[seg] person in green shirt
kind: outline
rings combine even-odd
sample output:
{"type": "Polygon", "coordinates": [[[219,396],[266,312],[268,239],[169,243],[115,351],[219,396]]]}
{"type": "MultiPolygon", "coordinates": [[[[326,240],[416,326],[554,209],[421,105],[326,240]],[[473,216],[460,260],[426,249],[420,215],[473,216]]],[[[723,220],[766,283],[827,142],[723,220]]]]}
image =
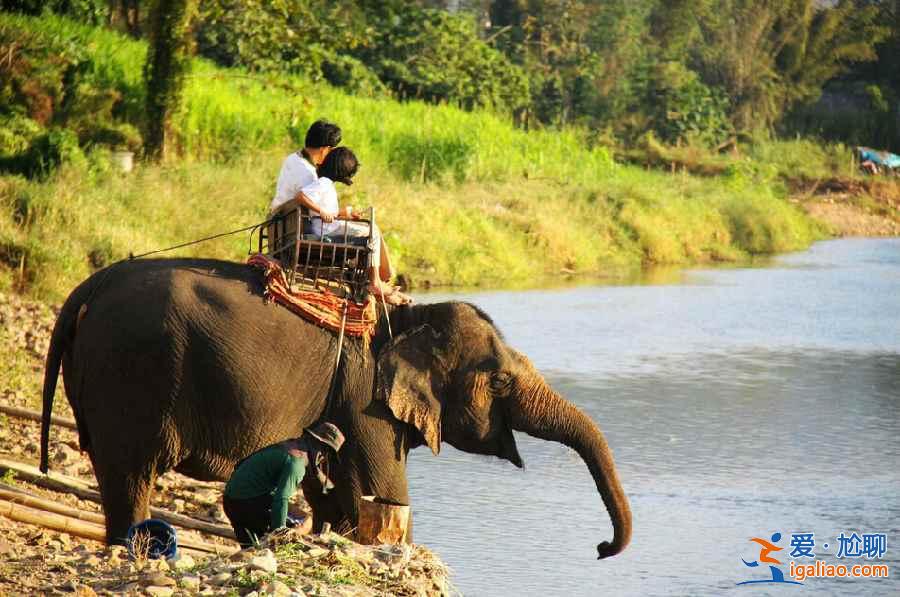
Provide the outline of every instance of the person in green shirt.
{"type": "Polygon", "coordinates": [[[304,430],[303,436],[286,440],[264,448],[250,455],[238,464],[225,487],[223,499],[224,510],[242,547],[247,548],[267,533],[286,526],[288,519],[288,503],[298,489],[310,462],[314,463],[314,469],[325,493],[333,486],[327,475],[329,459],[334,458],[344,441],[344,436],[336,426],[330,423],[322,423],[314,427],[304,430]]]}

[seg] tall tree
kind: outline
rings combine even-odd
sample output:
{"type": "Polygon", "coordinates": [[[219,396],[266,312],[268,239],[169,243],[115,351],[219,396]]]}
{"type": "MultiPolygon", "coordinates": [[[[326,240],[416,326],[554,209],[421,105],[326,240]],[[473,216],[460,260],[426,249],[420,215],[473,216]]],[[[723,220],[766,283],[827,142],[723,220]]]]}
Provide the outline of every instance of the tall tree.
{"type": "Polygon", "coordinates": [[[146,117],[144,145],[148,158],[159,160],[166,156],[171,129],[171,121],[181,102],[184,80],[190,66],[191,42],[188,33],[191,17],[196,7],[197,0],[156,0],[152,5],[149,17],[149,37],[150,44],[144,69],[144,77],[146,84],[146,117]]]}
{"type": "Polygon", "coordinates": [[[887,30],[879,24],[877,9],[852,0],[840,0],[830,7],[816,0],[719,0],[702,16],[700,25],[705,38],[694,54],[695,63],[705,82],[725,89],[731,99],[735,126],[741,130],[771,127],[791,105],[816,99],[827,81],[844,72],[855,62],[874,60],[875,45],[884,38],[887,30]]]}

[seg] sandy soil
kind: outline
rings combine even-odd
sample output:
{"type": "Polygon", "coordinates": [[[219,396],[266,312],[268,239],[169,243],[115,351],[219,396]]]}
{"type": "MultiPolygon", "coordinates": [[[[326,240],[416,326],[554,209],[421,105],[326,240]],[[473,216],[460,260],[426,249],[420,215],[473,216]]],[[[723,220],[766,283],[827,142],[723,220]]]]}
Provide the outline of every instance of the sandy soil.
{"type": "Polygon", "coordinates": [[[892,178],[872,178],[861,180],[839,179],[799,182],[794,188],[793,201],[800,204],[812,217],[826,224],[833,233],[839,236],[900,236],[900,179],[892,178]]]}

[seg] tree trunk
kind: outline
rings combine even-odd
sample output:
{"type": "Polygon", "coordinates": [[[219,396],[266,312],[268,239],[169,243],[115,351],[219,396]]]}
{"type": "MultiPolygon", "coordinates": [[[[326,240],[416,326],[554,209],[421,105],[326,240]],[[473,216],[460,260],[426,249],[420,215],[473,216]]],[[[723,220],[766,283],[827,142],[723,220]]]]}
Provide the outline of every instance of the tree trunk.
{"type": "Polygon", "coordinates": [[[165,158],[170,140],[171,120],[180,106],[184,80],[190,65],[190,42],[188,34],[189,25],[197,0],[155,0],[148,19],[150,44],[144,69],[144,77],[146,85],[146,118],[144,143],[146,155],[151,159],[160,160],[165,158]]]}

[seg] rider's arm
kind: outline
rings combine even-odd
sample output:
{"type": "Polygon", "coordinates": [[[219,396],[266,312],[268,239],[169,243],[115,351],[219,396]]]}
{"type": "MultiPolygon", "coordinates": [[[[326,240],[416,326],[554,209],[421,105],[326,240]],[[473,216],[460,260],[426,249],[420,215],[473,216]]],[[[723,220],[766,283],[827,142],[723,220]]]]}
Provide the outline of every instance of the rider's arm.
{"type": "Polygon", "coordinates": [[[302,191],[298,191],[297,195],[295,196],[295,200],[299,206],[308,208],[313,212],[322,215],[329,215],[333,218],[338,214],[331,214],[318,205],[313,201],[302,191]]]}
{"type": "Polygon", "coordinates": [[[337,194],[333,184],[329,179],[322,177],[302,189],[297,195],[295,199],[299,205],[309,208],[313,212],[319,214],[324,222],[331,222],[338,215],[337,212],[339,208],[337,194]]]}

